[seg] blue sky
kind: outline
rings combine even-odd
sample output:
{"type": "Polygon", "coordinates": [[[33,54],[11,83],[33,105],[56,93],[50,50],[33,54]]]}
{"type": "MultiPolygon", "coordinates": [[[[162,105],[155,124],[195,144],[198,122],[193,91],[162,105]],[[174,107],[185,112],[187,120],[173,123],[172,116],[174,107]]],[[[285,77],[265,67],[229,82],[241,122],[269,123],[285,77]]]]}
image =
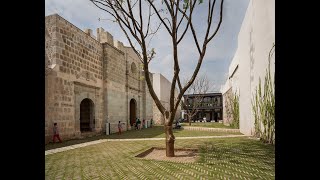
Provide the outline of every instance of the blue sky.
{"type": "MultiPolygon", "coordinates": [[[[221,86],[225,83],[227,76],[228,68],[237,48],[237,37],[250,0],[224,0],[223,21],[218,33],[209,43],[203,63],[200,70],[199,75],[206,74],[212,85],[212,91],[219,91],[221,86]]],[[[125,44],[123,45],[130,46],[124,34],[118,26],[110,21],[99,21],[98,18],[105,19],[109,17],[106,12],[99,9],[88,0],[45,0],[45,15],[48,15],[56,13],[63,17],[70,22],[81,29],[90,28],[96,35],[96,29],[101,27],[112,34],[115,40],[119,40],[125,44]]],[[[154,47],[157,54],[150,64],[150,71],[163,74],[170,82],[172,80],[173,72],[172,48],[170,39],[163,27],[153,38],[150,47],[154,47]]],[[[191,76],[197,63],[198,53],[196,47],[189,31],[182,42],[180,43],[179,50],[180,75],[181,79],[186,79],[191,76]]],[[[206,20],[207,3],[203,3],[196,8],[194,12],[198,13],[192,18],[197,32],[201,33],[205,30],[206,20]]],[[[218,22],[217,15],[213,22],[218,22]]],[[[216,6],[217,9],[220,4],[218,0],[216,6]]],[[[215,12],[219,13],[218,8],[215,12]]]]}

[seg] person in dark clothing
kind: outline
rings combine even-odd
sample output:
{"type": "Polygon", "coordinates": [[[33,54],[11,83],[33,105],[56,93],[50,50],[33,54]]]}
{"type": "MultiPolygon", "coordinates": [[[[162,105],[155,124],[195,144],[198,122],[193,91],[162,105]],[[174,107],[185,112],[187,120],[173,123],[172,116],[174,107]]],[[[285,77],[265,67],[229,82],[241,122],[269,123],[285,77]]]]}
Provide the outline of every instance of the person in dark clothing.
{"type": "Polygon", "coordinates": [[[140,130],[141,128],[141,122],[139,118],[138,118],[136,123],[137,125],[137,129],[140,130]]]}
{"type": "Polygon", "coordinates": [[[138,118],[136,118],[135,125],[135,130],[139,129],[138,128],[138,118]]]}
{"type": "Polygon", "coordinates": [[[214,113],[214,118],[215,122],[218,122],[218,118],[217,113],[214,113]]]}
{"type": "Polygon", "coordinates": [[[180,129],[181,127],[181,125],[178,119],[175,124],[175,128],[174,126],[175,129],[180,129]]]}

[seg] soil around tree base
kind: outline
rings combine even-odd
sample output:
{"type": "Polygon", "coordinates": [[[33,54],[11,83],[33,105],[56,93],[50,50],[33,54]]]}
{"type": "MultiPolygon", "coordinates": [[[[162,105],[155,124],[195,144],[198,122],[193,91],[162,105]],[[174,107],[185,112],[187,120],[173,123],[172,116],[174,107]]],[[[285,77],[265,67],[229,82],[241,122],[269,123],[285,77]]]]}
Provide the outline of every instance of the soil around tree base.
{"type": "Polygon", "coordinates": [[[134,157],[136,157],[146,159],[151,159],[156,160],[167,161],[180,162],[184,163],[189,162],[195,162],[198,158],[198,149],[175,149],[175,157],[166,157],[166,150],[165,148],[161,148],[153,147],[141,153],[134,157]]]}

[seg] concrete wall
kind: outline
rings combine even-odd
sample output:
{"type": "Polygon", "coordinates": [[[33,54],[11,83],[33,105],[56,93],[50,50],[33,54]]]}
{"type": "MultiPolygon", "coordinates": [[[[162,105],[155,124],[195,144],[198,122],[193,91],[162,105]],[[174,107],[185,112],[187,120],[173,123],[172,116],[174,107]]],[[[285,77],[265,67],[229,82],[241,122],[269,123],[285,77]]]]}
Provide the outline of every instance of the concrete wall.
{"type": "MultiPolygon", "coordinates": [[[[154,90],[160,101],[164,107],[168,110],[169,110],[170,106],[169,101],[170,103],[170,98],[171,82],[162,75],[163,74],[158,73],[154,73],[153,76],[153,84],[154,90]]],[[[154,123],[157,124],[164,124],[164,118],[158,109],[155,103],[153,103],[153,115],[154,123]]],[[[175,120],[177,120],[181,115],[181,107],[179,106],[177,111],[175,115],[175,120]]],[[[177,97],[178,93],[177,89],[175,89],[175,97],[177,97]]]]}
{"type": "MultiPolygon", "coordinates": [[[[145,103],[146,101],[145,114],[146,112],[145,118],[146,120],[150,120],[153,119],[153,106],[154,102],[152,97],[149,91],[148,87],[146,83],[143,83],[146,85],[144,86],[145,92],[145,103]]],[[[153,83],[153,74],[151,73],[149,73],[149,76],[151,80],[151,83],[153,83]]],[[[144,76],[143,78],[145,79],[144,76]]]]}
{"type": "MultiPolygon", "coordinates": [[[[241,29],[238,36],[238,48],[230,65],[228,78],[230,78],[222,89],[222,93],[225,94],[231,87],[233,92],[240,92],[239,104],[240,110],[240,131],[245,134],[252,135],[254,131],[254,120],[251,101],[260,77],[262,85],[264,82],[264,78],[268,64],[268,56],[275,40],[275,4],[274,0],[266,1],[250,1],[241,29]],[[234,71],[238,67],[238,70],[234,71]]],[[[274,54],[271,63],[271,73],[274,78],[274,71],[275,67],[274,62],[274,54]]]]}

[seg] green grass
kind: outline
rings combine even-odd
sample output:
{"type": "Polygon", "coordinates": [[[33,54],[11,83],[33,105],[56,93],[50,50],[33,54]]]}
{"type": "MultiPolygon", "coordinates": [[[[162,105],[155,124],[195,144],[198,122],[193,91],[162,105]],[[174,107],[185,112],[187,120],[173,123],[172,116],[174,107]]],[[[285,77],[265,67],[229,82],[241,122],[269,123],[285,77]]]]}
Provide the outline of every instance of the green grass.
{"type": "MultiPolygon", "coordinates": [[[[191,126],[201,127],[216,128],[221,128],[236,129],[233,127],[227,126],[222,123],[214,122],[207,122],[205,123],[201,122],[197,122],[193,123],[192,121],[191,126]]],[[[181,123],[182,126],[189,126],[189,123],[181,123]]]]}
{"type": "Polygon", "coordinates": [[[182,163],[140,159],[134,156],[152,147],[165,147],[164,141],[124,141],[106,142],[75,149],[45,156],[45,179],[201,179],[275,179],[274,175],[275,171],[275,150],[273,145],[264,144],[260,141],[255,140],[244,137],[238,138],[204,139],[176,140],[175,148],[198,148],[200,153],[200,157],[196,163],[182,163]]]}
{"type": "MultiPolygon", "coordinates": [[[[149,128],[140,130],[125,131],[120,135],[116,134],[106,135],[100,135],[84,139],[78,139],[66,141],[63,141],[63,143],[57,143],[53,144],[53,143],[48,144],[45,146],[45,150],[48,150],[72,145],[101,139],[124,139],[145,138],[163,138],[165,137],[164,128],[163,126],[154,126],[153,128],[149,128]]],[[[241,133],[221,132],[198,131],[185,130],[173,129],[173,132],[176,137],[183,137],[204,136],[213,136],[232,135],[241,135],[241,133]]]]}

